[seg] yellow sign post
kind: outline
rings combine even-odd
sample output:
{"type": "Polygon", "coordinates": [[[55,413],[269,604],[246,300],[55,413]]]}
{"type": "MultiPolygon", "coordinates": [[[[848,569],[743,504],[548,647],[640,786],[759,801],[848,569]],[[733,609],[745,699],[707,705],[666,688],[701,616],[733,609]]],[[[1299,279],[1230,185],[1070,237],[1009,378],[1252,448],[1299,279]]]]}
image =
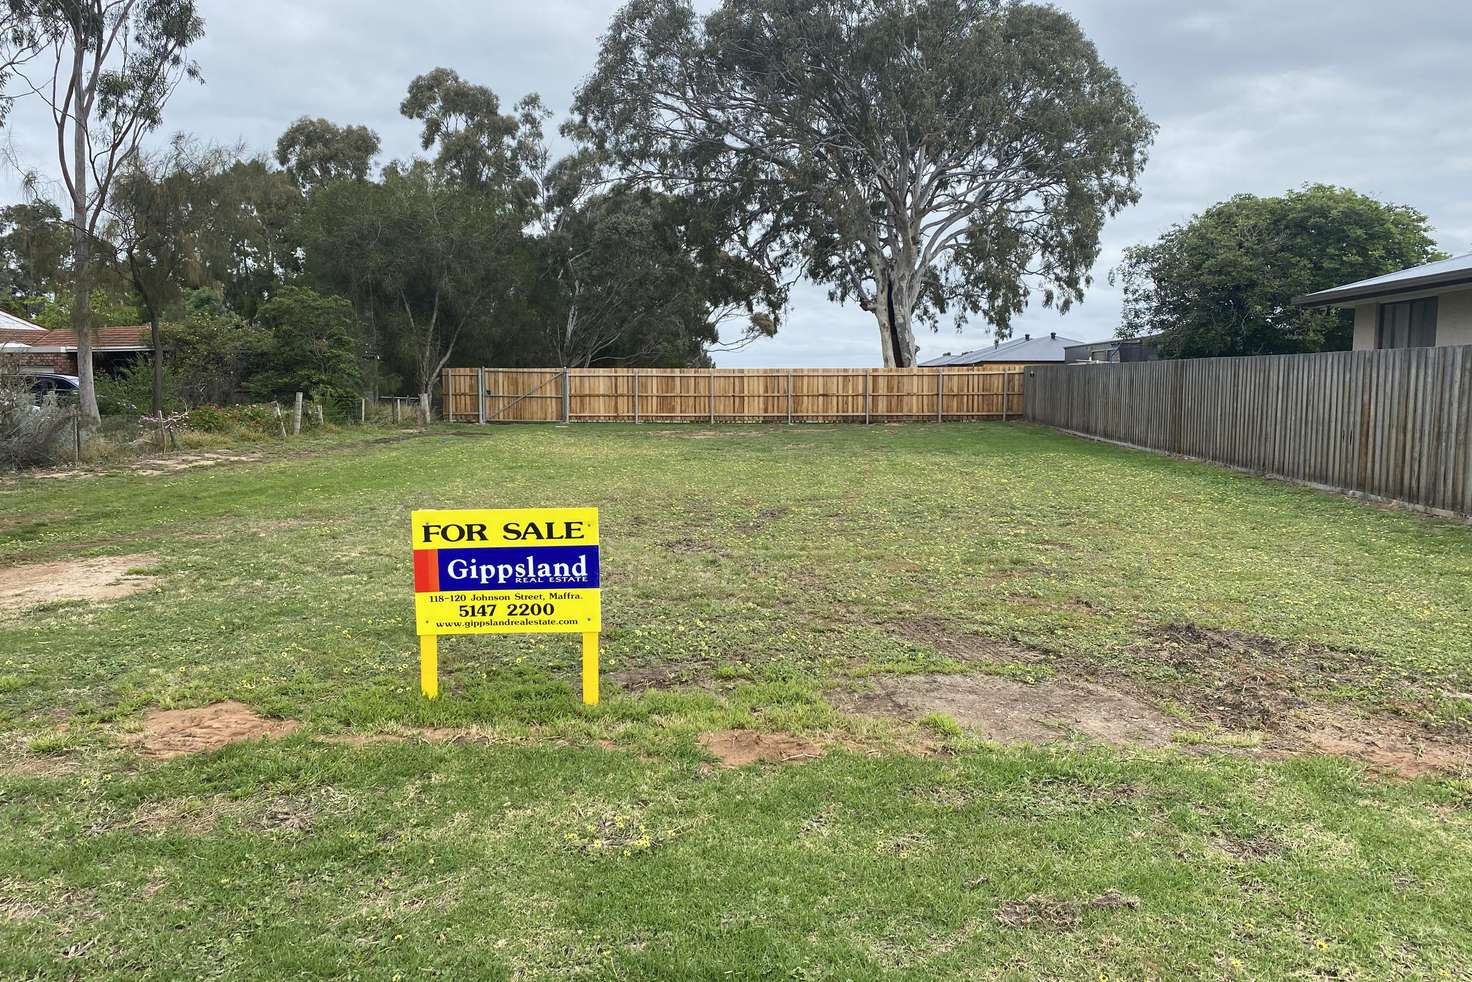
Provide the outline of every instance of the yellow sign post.
{"type": "Polygon", "coordinates": [[[427,699],[438,697],[438,636],[449,634],[517,633],[581,633],[583,703],[597,705],[599,683],[598,652],[601,623],[601,589],[597,510],[593,508],[551,509],[420,510],[411,515],[416,629],[420,642],[420,686],[427,699]]]}

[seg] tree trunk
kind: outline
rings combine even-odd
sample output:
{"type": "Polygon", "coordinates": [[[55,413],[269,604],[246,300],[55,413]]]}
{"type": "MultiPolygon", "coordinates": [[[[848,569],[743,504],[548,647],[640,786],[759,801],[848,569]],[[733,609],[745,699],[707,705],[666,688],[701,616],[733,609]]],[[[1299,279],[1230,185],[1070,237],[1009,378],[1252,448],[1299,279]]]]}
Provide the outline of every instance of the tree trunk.
{"type": "Polygon", "coordinates": [[[911,323],[911,309],[903,300],[904,293],[891,276],[885,276],[880,283],[881,293],[872,307],[879,329],[884,367],[913,367],[915,363],[915,345],[911,323]]]}
{"type": "Polygon", "coordinates": [[[91,164],[89,149],[89,108],[84,97],[84,48],[80,25],[75,25],[73,72],[73,157],[71,169],[73,180],[72,202],[74,261],[73,305],[71,321],[77,344],[77,362],[79,389],[79,408],[83,422],[90,427],[100,424],[93,368],[90,299],[92,281],[91,244],[88,228],[88,205],[87,180],[91,164]]]}
{"type": "Polygon", "coordinates": [[[154,416],[161,417],[163,412],[163,365],[161,347],[161,339],[160,318],[156,312],[151,316],[151,339],[153,351],[152,410],[154,416]]]}

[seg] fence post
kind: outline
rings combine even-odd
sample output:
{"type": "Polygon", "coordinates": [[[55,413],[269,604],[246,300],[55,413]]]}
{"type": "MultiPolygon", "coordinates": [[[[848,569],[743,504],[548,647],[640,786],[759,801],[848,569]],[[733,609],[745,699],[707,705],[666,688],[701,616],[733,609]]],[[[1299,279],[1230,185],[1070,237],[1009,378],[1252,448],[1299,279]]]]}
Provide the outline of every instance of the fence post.
{"type": "Polygon", "coordinates": [[[936,421],[942,423],[944,386],[944,372],[943,368],[937,368],[937,400],[936,421]]]}
{"type": "Polygon", "coordinates": [[[303,407],[303,393],[298,391],[295,395],[293,415],[293,435],[299,435],[301,430],[302,415],[303,407]]]}
{"type": "Polygon", "coordinates": [[[366,397],[360,397],[360,425],[366,425],[366,397]]]}
{"type": "Polygon", "coordinates": [[[790,426],[793,422],[793,374],[791,370],[787,371],[787,422],[790,426]]]}
{"type": "Polygon", "coordinates": [[[713,367],[708,373],[709,389],[709,418],[712,425],[716,423],[715,392],[715,378],[713,367]]]}
{"type": "Polygon", "coordinates": [[[864,423],[868,425],[871,421],[871,371],[866,369],[865,371],[863,392],[864,406],[864,423]]]}
{"type": "Polygon", "coordinates": [[[485,378],[485,368],[477,368],[477,414],[479,423],[484,425],[487,421],[487,390],[485,378]]]}
{"type": "Polygon", "coordinates": [[[394,425],[399,425],[401,422],[401,404],[398,397],[390,397],[393,409],[392,413],[394,425]]]}
{"type": "Polygon", "coordinates": [[[563,371],[562,388],[562,406],[563,424],[570,423],[570,390],[569,386],[570,378],[570,373],[569,369],[565,367],[563,371]]]}
{"type": "Polygon", "coordinates": [[[639,385],[639,373],[638,369],[631,369],[632,381],[632,388],[634,420],[636,424],[641,422],[640,398],[639,385]]]}
{"type": "Polygon", "coordinates": [[[454,422],[454,414],[455,408],[453,396],[453,370],[447,368],[443,374],[443,407],[445,419],[449,422],[454,422]]]}

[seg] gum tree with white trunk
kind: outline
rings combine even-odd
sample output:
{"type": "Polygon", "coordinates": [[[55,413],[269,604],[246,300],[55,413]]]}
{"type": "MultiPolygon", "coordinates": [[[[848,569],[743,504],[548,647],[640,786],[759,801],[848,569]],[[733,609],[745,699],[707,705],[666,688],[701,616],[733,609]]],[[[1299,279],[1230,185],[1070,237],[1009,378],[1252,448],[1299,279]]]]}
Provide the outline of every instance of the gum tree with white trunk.
{"type": "Polygon", "coordinates": [[[982,314],[1002,335],[1036,290],[1045,304],[1065,310],[1083,296],[1105,218],[1138,199],[1138,180],[1154,130],[1128,87],[1069,16],[1050,6],[1004,0],[726,0],[707,16],[698,15],[688,0],[631,0],[614,16],[594,70],[578,91],[574,112],[627,177],[697,199],[723,217],[726,247],[777,273],[793,271],[827,287],[834,301],[855,300],[875,317],[886,367],[914,365],[915,326],[982,314]]]}
{"type": "Polygon", "coordinates": [[[200,78],[197,66],[185,56],[188,47],[203,37],[204,27],[193,0],[10,0],[9,7],[19,29],[37,45],[38,53],[15,71],[18,96],[40,98],[49,108],[55,129],[57,159],[69,214],[73,241],[72,326],[77,338],[81,413],[90,424],[99,421],[92,362],[91,301],[99,224],[106,213],[111,186],[123,167],[137,152],[142,138],[161,124],[163,106],[181,81],[200,78]]]}

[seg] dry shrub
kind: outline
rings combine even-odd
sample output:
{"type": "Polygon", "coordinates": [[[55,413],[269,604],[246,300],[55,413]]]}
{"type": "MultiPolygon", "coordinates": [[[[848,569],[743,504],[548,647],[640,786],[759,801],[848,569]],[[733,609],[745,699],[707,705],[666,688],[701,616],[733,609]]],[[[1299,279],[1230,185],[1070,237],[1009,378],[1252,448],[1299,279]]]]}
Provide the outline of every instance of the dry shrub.
{"type": "Polygon", "coordinates": [[[12,374],[0,373],[0,468],[21,469],[51,465],[61,462],[69,446],[76,415],[74,408],[61,406],[49,397],[38,404],[26,379],[12,374]]]}

